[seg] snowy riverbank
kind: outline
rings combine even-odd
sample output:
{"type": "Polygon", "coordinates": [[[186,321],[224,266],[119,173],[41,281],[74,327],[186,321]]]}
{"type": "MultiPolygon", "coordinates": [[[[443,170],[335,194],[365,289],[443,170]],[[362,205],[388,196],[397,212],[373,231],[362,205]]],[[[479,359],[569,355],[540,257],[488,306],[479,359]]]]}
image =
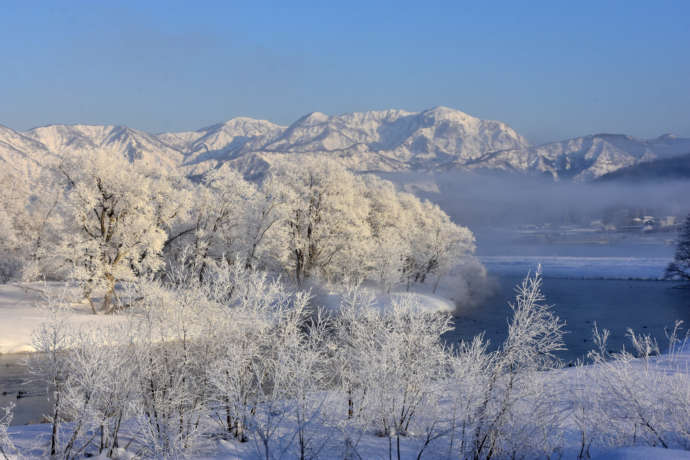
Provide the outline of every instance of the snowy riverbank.
{"type": "Polygon", "coordinates": [[[47,303],[48,296],[62,301],[61,314],[67,323],[76,328],[86,324],[90,325],[105,324],[120,321],[118,315],[94,315],[87,303],[81,301],[78,288],[72,287],[67,287],[62,283],[15,283],[0,285],[0,354],[33,352],[32,337],[33,332],[40,324],[48,319],[51,313],[47,303]]]}

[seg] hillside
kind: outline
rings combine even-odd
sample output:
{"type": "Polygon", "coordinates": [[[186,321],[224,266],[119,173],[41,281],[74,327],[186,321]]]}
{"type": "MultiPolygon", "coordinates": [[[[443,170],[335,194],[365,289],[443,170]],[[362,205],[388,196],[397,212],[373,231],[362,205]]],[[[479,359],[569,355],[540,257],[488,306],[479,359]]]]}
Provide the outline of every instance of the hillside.
{"type": "Polygon", "coordinates": [[[521,150],[509,150],[490,153],[473,164],[473,167],[537,172],[549,175],[555,180],[590,181],[619,169],[687,153],[690,149],[690,139],[666,135],[647,140],[619,134],[595,134],[536,146],[521,150]]]}
{"type": "Polygon", "coordinates": [[[677,180],[690,180],[690,153],[676,157],[663,159],[651,162],[642,163],[619,169],[600,177],[598,181],[603,182],[623,181],[630,182],[647,182],[677,180]]]}

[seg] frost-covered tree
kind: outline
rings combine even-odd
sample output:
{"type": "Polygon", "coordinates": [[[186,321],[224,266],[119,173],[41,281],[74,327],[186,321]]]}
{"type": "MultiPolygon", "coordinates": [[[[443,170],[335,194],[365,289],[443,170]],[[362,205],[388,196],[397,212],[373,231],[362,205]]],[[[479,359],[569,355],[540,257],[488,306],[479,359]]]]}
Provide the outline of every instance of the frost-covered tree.
{"type": "Polygon", "coordinates": [[[13,443],[8,434],[7,429],[12,421],[13,415],[14,405],[10,404],[8,407],[0,408],[0,456],[6,460],[13,458],[16,453],[16,448],[13,443]]]}
{"type": "Polygon", "coordinates": [[[427,277],[431,275],[436,275],[435,289],[440,280],[461,258],[474,252],[474,237],[471,231],[465,227],[459,226],[452,222],[448,215],[437,206],[427,201],[422,201],[409,194],[401,194],[400,200],[406,214],[410,216],[409,221],[409,239],[410,249],[405,266],[405,275],[408,282],[425,282],[427,277]]]}
{"type": "Polygon", "coordinates": [[[406,261],[410,255],[411,247],[410,242],[411,224],[410,217],[400,203],[400,194],[391,182],[380,179],[375,176],[366,176],[364,193],[370,203],[368,221],[371,231],[372,238],[369,244],[369,262],[372,278],[379,283],[382,290],[389,293],[393,287],[402,281],[406,261]]]}
{"type": "Polygon", "coordinates": [[[362,244],[370,238],[370,230],[367,223],[368,203],[362,193],[363,183],[336,161],[318,157],[304,156],[299,162],[280,161],[271,172],[273,181],[282,183],[282,202],[286,209],[284,223],[287,249],[283,263],[293,273],[298,284],[302,284],[307,277],[316,274],[329,278],[343,277],[351,272],[363,272],[366,262],[362,244]]]}
{"type": "Polygon", "coordinates": [[[690,213],[682,224],[678,239],[678,243],[673,262],[670,263],[666,270],[666,278],[690,281],[690,213]]]}
{"type": "Polygon", "coordinates": [[[37,179],[21,178],[7,172],[0,172],[0,203],[0,253],[2,257],[0,264],[0,281],[14,277],[26,280],[33,280],[41,276],[50,278],[60,275],[53,264],[55,255],[53,250],[59,240],[62,226],[62,217],[61,202],[63,185],[54,171],[44,168],[37,179]]]}
{"type": "Polygon", "coordinates": [[[203,277],[210,260],[218,260],[224,256],[233,257],[246,245],[245,241],[248,216],[248,203],[258,192],[254,185],[244,180],[240,174],[231,168],[225,166],[207,173],[204,178],[202,186],[196,189],[193,240],[191,244],[196,259],[195,264],[198,268],[200,277],[203,277]]]}
{"type": "Polygon", "coordinates": [[[269,180],[260,186],[247,181],[236,171],[225,165],[206,174],[200,184],[190,189],[186,195],[189,200],[186,216],[177,227],[169,232],[170,236],[165,244],[166,250],[171,259],[184,260],[202,281],[212,264],[223,261],[242,260],[247,267],[258,267],[263,265],[282,249],[278,241],[267,241],[266,235],[282,218],[280,202],[275,196],[274,186],[269,180]]]}
{"type": "Polygon", "coordinates": [[[405,277],[409,283],[425,281],[428,276],[435,275],[437,282],[463,257],[474,252],[474,237],[469,230],[454,223],[439,207],[410,194],[397,191],[392,183],[372,176],[357,176],[347,170],[338,161],[318,157],[304,156],[297,161],[281,161],[273,167],[270,178],[277,192],[273,195],[282,203],[282,220],[272,228],[271,240],[284,241],[284,252],[274,251],[285,270],[291,272],[300,285],[306,277],[316,274],[330,280],[340,280],[355,277],[378,281],[384,291],[388,291],[405,277]]]}
{"type": "Polygon", "coordinates": [[[158,270],[162,264],[161,252],[167,238],[165,227],[174,214],[164,210],[168,194],[165,178],[146,175],[124,158],[107,156],[98,152],[91,155],[68,159],[59,167],[68,182],[66,194],[67,220],[72,225],[65,230],[65,237],[62,243],[61,252],[71,269],[71,276],[82,283],[85,295],[95,313],[94,295],[104,291],[102,311],[109,312],[114,308],[113,299],[117,282],[135,279],[139,274],[158,270]]]}

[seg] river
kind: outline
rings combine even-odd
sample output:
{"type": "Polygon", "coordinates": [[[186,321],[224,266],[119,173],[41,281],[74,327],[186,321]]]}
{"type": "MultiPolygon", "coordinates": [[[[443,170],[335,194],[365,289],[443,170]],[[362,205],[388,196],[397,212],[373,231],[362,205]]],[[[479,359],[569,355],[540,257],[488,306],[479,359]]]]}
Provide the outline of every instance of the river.
{"type": "MultiPolygon", "coordinates": [[[[592,329],[595,322],[602,328],[610,329],[609,348],[618,351],[624,344],[629,345],[626,336],[628,328],[656,336],[662,349],[666,345],[665,330],[673,327],[675,320],[683,320],[686,327],[690,325],[690,290],[679,283],[664,281],[564,278],[544,278],[543,283],[543,292],[546,297],[546,303],[552,305],[556,314],[566,322],[564,339],[567,349],[557,355],[566,363],[584,357],[592,347],[592,329]]],[[[505,275],[497,278],[497,287],[493,295],[479,306],[459,310],[454,319],[455,329],[444,336],[450,342],[467,339],[482,331],[495,347],[507,336],[507,322],[510,311],[507,303],[515,298],[514,286],[522,280],[520,276],[505,275]]]]}

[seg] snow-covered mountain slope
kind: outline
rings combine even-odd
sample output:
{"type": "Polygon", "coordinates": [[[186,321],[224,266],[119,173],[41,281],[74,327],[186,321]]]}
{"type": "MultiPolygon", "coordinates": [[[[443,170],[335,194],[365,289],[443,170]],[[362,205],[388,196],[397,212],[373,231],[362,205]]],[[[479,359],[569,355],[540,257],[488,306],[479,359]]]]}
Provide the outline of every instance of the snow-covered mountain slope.
{"type": "Polygon", "coordinates": [[[645,163],[641,163],[628,167],[622,168],[602,176],[596,180],[600,182],[618,182],[623,181],[632,183],[651,182],[681,180],[690,180],[690,149],[687,154],[660,159],[652,162],[645,163]]]}
{"type": "Polygon", "coordinates": [[[27,136],[14,131],[4,126],[0,125],[0,168],[14,175],[21,177],[37,177],[40,173],[41,165],[45,164],[55,159],[56,155],[47,148],[41,143],[27,136]]]}
{"type": "Polygon", "coordinates": [[[41,143],[48,149],[58,155],[87,153],[96,150],[101,150],[111,154],[124,156],[133,162],[138,161],[149,166],[170,170],[176,169],[182,161],[183,157],[181,152],[165,143],[154,135],[123,126],[101,125],[52,125],[32,129],[24,134],[41,143]]]}
{"type": "MultiPolygon", "coordinates": [[[[373,111],[332,116],[316,112],[303,117],[288,127],[280,137],[265,146],[262,150],[273,152],[296,152],[305,153],[328,152],[341,157],[359,159],[373,166],[378,164],[378,168],[402,169],[413,168],[429,168],[452,160],[461,162],[476,158],[485,153],[497,150],[523,148],[529,145],[526,140],[506,124],[500,122],[481,120],[459,111],[443,107],[439,107],[416,113],[399,110],[373,111]]],[[[361,169],[369,169],[366,164],[361,169]]]]}
{"type": "Polygon", "coordinates": [[[317,112],[306,115],[287,127],[262,120],[241,117],[194,131],[151,134],[122,126],[80,125],[54,125],[37,128],[22,133],[0,126],[0,161],[25,174],[33,174],[37,164],[68,154],[88,153],[97,149],[166,170],[177,170],[190,175],[200,175],[224,163],[229,163],[249,175],[259,174],[276,159],[286,155],[309,154],[326,155],[338,158],[355,171],[388,171],[458,169],[481,169],[533,174],[548,174],[555,179],[592,180],[618,169],[690,152],[690,140],[667,135],[648,140],[623,135],[597,134],[532,147],[512,128],[502,122],[482,120],[451,108],[437,107],[420,112],[393,110],[360,112],[331,116],[317,112]]]}
{"type": "Polygon", "coordinates": [[[471,164],[459,165],[474,168],[500,169],[537,172],[551,175],[555,180],[564,179],[572,179],[578,181],[589,181],[622,168],[633,166],[641,163],[670,158],[690,151],[690,139],[666,135],[647,140],[619,134],[596,134],[532,147],[525,149],[515,149],[489,153],[471,164]]]}
{"type": "MultiPolygon", "coordinates": [[[[185,156],[183,167],[188,174],[199,174],[215,167],[219,164],[247,155],[260,150],[283,132],[286,128],[264,120],[259,120],[243,117],[238,117],[223,123],[204,128],[195,132],[196,137],[190,137],[183,149],[185,156]]],[[[165,139],[180,135],[173,133],[161,135],[165,139]]],[[[189,133],[181,133],[183,137],[189,133]]]]}

